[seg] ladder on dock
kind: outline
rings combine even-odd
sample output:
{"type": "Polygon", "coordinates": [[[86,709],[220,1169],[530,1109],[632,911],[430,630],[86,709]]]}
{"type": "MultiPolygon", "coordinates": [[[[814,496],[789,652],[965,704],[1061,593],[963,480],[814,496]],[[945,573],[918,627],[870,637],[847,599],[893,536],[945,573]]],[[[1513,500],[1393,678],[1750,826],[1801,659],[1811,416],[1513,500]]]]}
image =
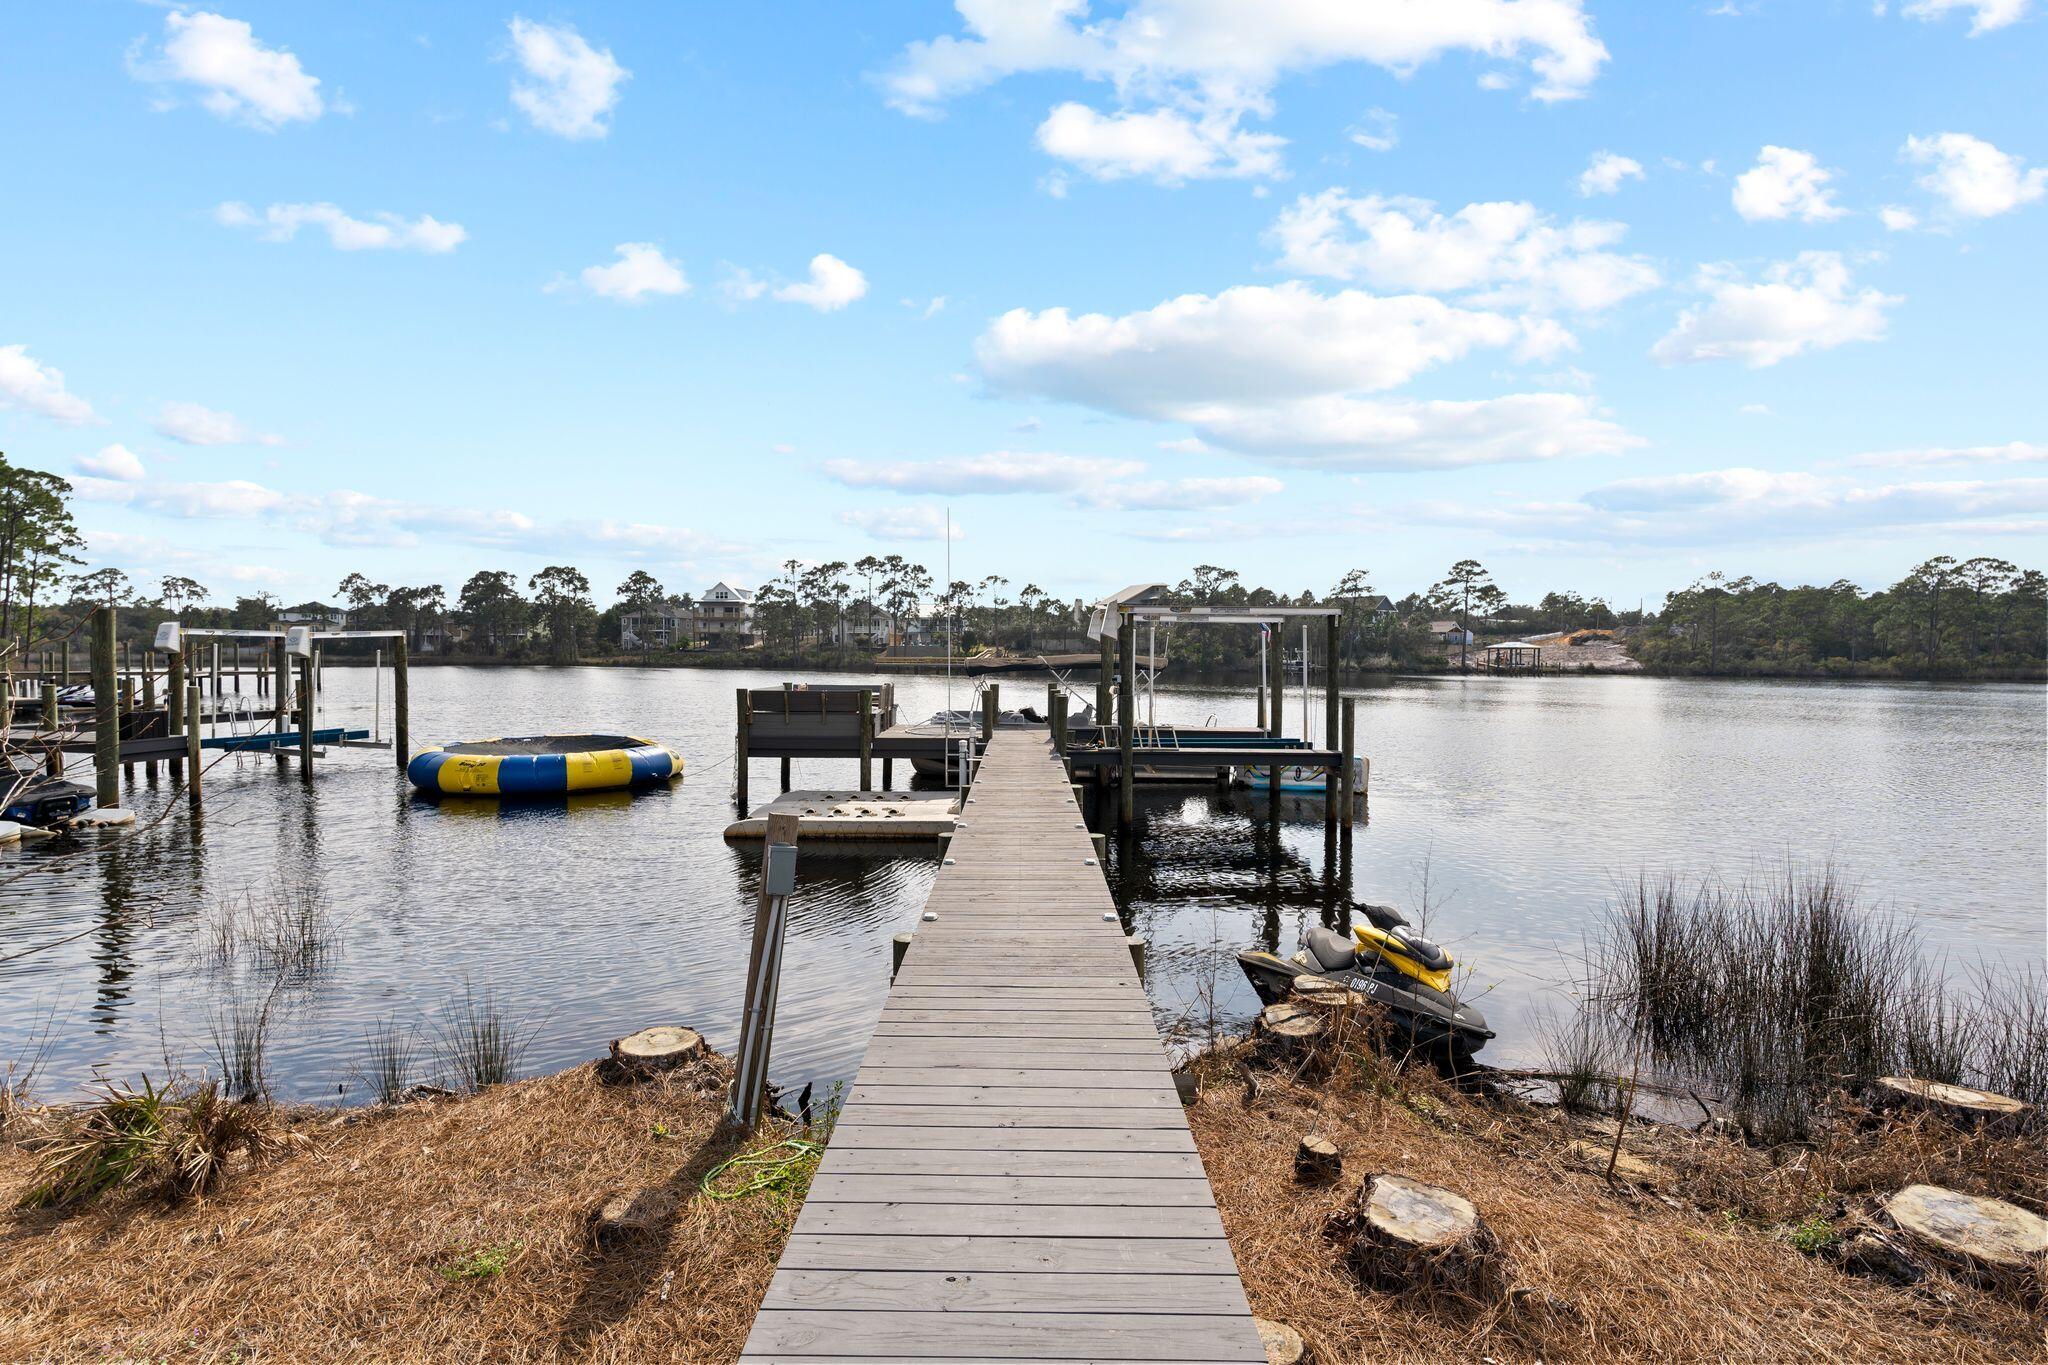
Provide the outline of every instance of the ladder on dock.
{"type": "Polygon", "coordinates": [[[742,1355],[742,1362],[1058,1360],[1264,1362],[1266,1358],[1128,946],[1060,760],[1046,731],[1007,729],[990,740],[941,869],[908,952],[742,1355]]]}

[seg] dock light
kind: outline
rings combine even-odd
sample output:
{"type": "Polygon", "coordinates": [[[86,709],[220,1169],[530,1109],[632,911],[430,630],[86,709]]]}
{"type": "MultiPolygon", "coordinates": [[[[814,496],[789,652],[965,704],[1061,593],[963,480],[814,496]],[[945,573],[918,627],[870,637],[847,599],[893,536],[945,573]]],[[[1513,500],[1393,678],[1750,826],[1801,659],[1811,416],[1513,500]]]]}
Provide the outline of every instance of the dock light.
{"type": "Polygon", "coordinates": [[[156,650],[175,654],[182,653],[180,623],[176,621],[167,621],[159,624],[155,635],[154,646],[156,650]]]}

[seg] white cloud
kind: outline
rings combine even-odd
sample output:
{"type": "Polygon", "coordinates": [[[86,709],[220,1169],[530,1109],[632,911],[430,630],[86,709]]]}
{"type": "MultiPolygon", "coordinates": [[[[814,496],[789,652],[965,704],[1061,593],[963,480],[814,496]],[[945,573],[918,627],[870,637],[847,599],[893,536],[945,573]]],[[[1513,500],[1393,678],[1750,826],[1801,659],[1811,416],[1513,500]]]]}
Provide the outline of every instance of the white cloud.
{"type": "Polygon", "coordinates": [[[1375,107],[1368,110],[1357,123],[1346,129],[1346,135],[1352,143],[1373,151],[1392,151],[1398,144],[1398,119],[1394,113],[1382,108],[1375,107]]]}
{"type": "Polygon", "coordinates": [[[62,372],[37,360],[27,352],[26,344],[0,345],[0,409],[19,408],[66,424],[79,425],[101,420],[87,402],[68,391],[62,372]]]}
{"type": "Polygon", "coordinates": [[[1903,206],[1887,205],[1879,209],[1880,221],[1888,231],[1899,232],[1913,231],[1919,224],[1918,215],[1903,206]]]}
{"type": "Polygon", "coordinates": [[[1394,289],[1440,292],[1477,291],[1478,303],[1591,311],[1607,308],[1661,283],[1657,270],[1647,259],[1608,251],[1627,231],[1621,223],[1579,220],[1561,226],[1527,202],[1476,203],[1445,217],[1428,200],[1372,195],[1354,198],[1339,190],[1303,196],[1279,216],[1267,237],[1280,248],[1282,269],[1394,289]]]}
{"type": "Polygon", "coordinates": [[[949,99],[1018,73],[1071,71],[1133,93],[1190,88],[1211,105],[1257,107],[1283,76],[1359,60],[1403,75],[1453,50],[1527,64],[1536,77],[1533,93],[1540,101],[1582,96],[1608,58],[1578,0],[1461,0],[1457,3],[1370,5],[1343,0],[1274,0],[1258,6],[1215,3],[1211,0],[1135,0],[1117,17],[1091,21],[1086,0],[956,0],[966,33],[911,43],[881,81],[892,106],[926,116],[949,99]]]}
{"type": "MultiPolygon", "coordinates": [[[[840,523],[864,530],[872,538],[883,542],[941,540],[948,539],[948,519],[943,509],[929,506],[914,506],[902,508],[850,510],[839,514],[840,523]]],[[[950,538],[957,541],[963,538],[963,530],[957,521],[950,524],[950,538]]]]}
{"type": "Polygon", "coordinates": [[[2013,441],[2005,444],[1967,447],[1925,447],[1866,453],[1849,457],[1841,463],[1854,467],[1909,468],[1959,464],[2035,463],[2048,461],[2048,443],[2013,441]]]}
{"type": "Polygon", "coordinates": [[[1674,329],[1651,348],[1650,356],[1663,365],[1731,358],[1753,368],[1769,367],[1807,350],[1827,350],[1849,342],[1880,340],[1887,331],[1886,310],[1903,300],[1871,288],[1855,289],[1847,266],[1838,253],[1813,251],[1768,267],[1761,281],[1750,283],[1731,265],[1703,267],[1697,283],[1710,297],[1704,306],[1683,311],[1674,329]]]}
{"type": "Polygon", "coordinates": [[[468,233],[460,224],[442,222],[428,215],[409,220],[400,215],[380,212],[374,215],[374,221],[354,218],[332,203],[271,204],[260,215],[247,204],[231,201],[218,205],[213,215],[223,226],[258,229],[265,241],[290,241],[303,226],[325,230],[331,245],[340,250],[410,250],[433,254],[447,253],[467,239],[468,233]]]}
{"type": "Polygon", "coordinates": [[[807,305],[821,312],[837,311],[867,294],[868,284],[862,272],[830,253],[821,253],[811,258],[808,281],[787,284],[772,291],[776,300],[807,305]]]}
{"type": "Polygon", "coordinates": [[[1261,407],[1214,407],[1189,417],[1206,440],[1248,454],[1265,456],[1289,464],[1360,470],[1413,470],[1453,468],[1621,453],[1644,442],[1600,414],[1591,399],[1579,394],[1525,393],[1479,400],[1391,401],[1329,396],[1261,407]]]}
{"type": "Polygon", "coordinates": [[[1972,16],[1970,36],[1977,36],[2009,25],[2026,16],[2031,6],[2031,0],[1907,0],[1901,11],[1905,16],[1925,21],[1940,20],[1953,11],[1966,11],[1972,16]]]}
{"type": "Polygon", "coordinates": [[[139,458],[125,446],[116,443],[108,445],[94,453],[74,457],[73,466],[85,476],[124,482],[140,481],[146,477],[146,472],[139,458]]]}
{"type": "Polygon", "coordinates": [[[619,86],[632,75],[605,49],[593,48],[571,25],[538,23],[515,16],[508,25],[516,59],[530,80],[513,82],[511,99],[537,129],[571,139],[603,138],[610,132],[608,117],[619,101],[619,86]]]}
{"type": "Polygon", "coordinates": [[[1631,158],[1604,150],[1595,154],[1576,182],[1579,196],[1611,195],[1617,192],[1624,181],[1631,179],[1640,180],[1645,179],[1645,172],[1640,163],[1631,158]]]}
{"type": "Polygon", "coordinates": [[[1760,403],[1747,403],[1739,406],[1737,413],[1742,416],[1774,416],[1773,410],[1768,405],[1760,403]]]}
{"type": "Polygon", "coordinates": [[[1917,183],[1943,201],[1950,212],[1962,217],[1983,218],[2000,215],[2048,195],[2048,168],[2022,169],[2025,159],[2002,151],[1988,142],[1967,134],[1949,132],[1929,137],[1909,137],[1900,154],[1911,163],[1932,167],[1917,183]]]}
{"type": "Polygon", "coordinates": [[[1740,215],[1748,221],[1777,220],[1795,216],[1807,222],[1829,221],[1847,212],[1834,202],[1829,184],[1834,172],[1821,167],[1813,153],[1768,144],[1761,149],[1756,166],[1737,177],[1732,192],[1732,203],[1740,215]]]}
{"type": "Polygon", "coordinates": [[[209,409],[200,404],[188,402],[166,402],[152,421],[152,428],[160,435],[186,445],[203,446],[250,444],[277,446],[284,444],[283,438],[277,435],[255,433],[231,413],[209,409]]]}
{"type": "Polygon", "coordinates": [[[651,295],[673,296],[688,293],[690,285],[678,262],[666,257],[654,243],[628,242],[615,246],[616,260],[610,264],[588,266],[578,274],[583,286],[595,295],[630,302],[639,302],[651,295]]]}
{"type": "Polygon", "coordinates": [[[291,51],[268,47],[256,39],[249,23],[209,12],[174,10],[165,16],[164,45],[154,57],[144,56],[140,39],[130,54],[130,70],[137,78],[159,84],[182,83],[199,87],[201,105],[217,116],[271,132],[289,122],[317,120],[325,110],[319,79],[308,74],[291,51]]]}
{"type": "Polygon", "coordinates": [[[1234,115],[1211,115],[1196,119],[1171,109],[1101,114],[1083,104],[1068,102],[1055,107],[1037,130],[1038,146],[1050,156],[1069,162],[1099,181],[1144,177],[1170,186],[1188,179],[1256,177],[1278,175],[1283,137],[1242,131],[1234,115]]]}
{"type": "Polygon", "coordinates": [[[1076,504],[1115,510],[1203,510],[1241,506],[1285,490],[1281,481],[1267,476],[1241,476],[1233,477],[1195,477],[1172,480],[1143,480],[1095,485],[1077,493],[1076,504]]]}
{"type": "Polygon", "coordinates": [[[979,494],[1071,492],[1102,481],[1129,478],[1145,472],[1145,465],[1135,461],[1043,453],[997,451],[979,455],[918,462],[908,461],[873,463],[842,459],[825,462],[822,468],[827,477],[849,488],[884,488],[904,493],[979,494]]]}

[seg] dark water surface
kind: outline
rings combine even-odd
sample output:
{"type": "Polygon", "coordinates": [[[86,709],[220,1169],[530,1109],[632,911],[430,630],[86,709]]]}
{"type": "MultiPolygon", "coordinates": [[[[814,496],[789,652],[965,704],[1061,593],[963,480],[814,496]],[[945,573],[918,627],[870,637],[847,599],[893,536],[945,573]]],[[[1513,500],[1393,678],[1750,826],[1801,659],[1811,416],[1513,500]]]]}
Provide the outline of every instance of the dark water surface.
{"type": "MultiPolygon", "coordinates": [[[[419,668],[413,678],[413,734],[420,744],[514,733],[622,730],[668,741],[687,755],[688,777],[669,790],[523,807],[418,800],[381,750],[332,751],[309,788],[269,757],[233,756],[208,771],[204,820],[140,775],[126,797],[144,824],[131,835],[0,852],[0,959],[77,934],[71,941],[0,964],[0,1066],[41,1053],[46,1093],[71,1092],[93,1076],[202,1070],[226,1001],[273,999],[269,1066],[274,1090],[289,1099],[358,1098],[365,1031],[387,1018],[418,1027],[428,1050],[443,1010],[466,989],[495,992],[532,1036],[521,1070],[548,1071],[598,1054],[608,1039],[654,1022],[687,1021],[729,1047],[741,998],[759,847],[729,847],[733,690],[787,675],[692,670],[419,668]],[[337,928],[327,953],[272,994],[277,972],[245,950],[223,963],[209,951],[207,925],[221,903],[283,886],[318,888],[337,928]]],[[[1110,871],[1131,927],[1152,941],[1147,985],[1161,1020],[1249,1017],[1257,1003],[1228,954],[1261,940],[1291,952],[1302,926],[1359,901],[1433,905],[1429,929],[1470,964],[1500,1038],[1485,1055],[1501,1064],[1539,1060],[1538,1026],[1620,880],[1667,869],[1732,877],[1830,861],[1861,886],[1872,911],[1913,916],[1941,934],[1955,968],[2041,962],[2048,881],[2048,720],[2040,687],[1764,683],[1571,678],[1406,680],[1359,690],[1363,748],[1372,760],[1371,818],[1344,844],[1326,837],[1319,801],[1284,799],[1277,825],[1264,798],[1203,787],[1140,789],[1140,825],[1113,848],[1110,871]]],[[[849,1078],[886,992],[889,935],[912,926],[936,868],[935,849],[904,846],[858,854],[806,848],[792,913],[774,1070],[788,1084],[849,1078]]],[[[1159,721],[1250,723],[1250,693],[1193,686],[1161,690],[1159,721]]],[[[368,723],[370,673],[330,668],[323,723],[368,723]]],[[[923,717],[947,699],[943,679],[897,679],[904,716],[923,717]]],[[[796,786],[848,787],[853,763],[799,761],[796,786]]],[[[752,775],[756,801],[773,794],[776,764],[759,760],[752,775]]],[[[1042,684],[1009,679],[1006,701],[1043,696],[1042,684]]]]}

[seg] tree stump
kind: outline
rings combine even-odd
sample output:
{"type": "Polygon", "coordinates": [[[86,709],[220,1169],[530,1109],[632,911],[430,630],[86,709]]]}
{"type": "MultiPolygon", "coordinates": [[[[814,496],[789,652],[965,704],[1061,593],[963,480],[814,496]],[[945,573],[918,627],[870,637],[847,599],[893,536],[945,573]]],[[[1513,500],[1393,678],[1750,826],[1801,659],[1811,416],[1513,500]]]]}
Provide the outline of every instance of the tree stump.
{"type": "Polygon", "coordinates": [[[1340,982],[1327,976],[1304,973],[1293,978],[1290,991],[1291,998],[1305,1002],[1329,995],[1345,992],[1347,988],[1340,982]]]}
{"type": "Polygon", "coordinates": [[[1306,1345],[1299,1333],[1285,1324],[1273,1320],[1254,1317],[1254,1324],[1266,1353],[1267,1365],[1302,1365],[1306,1360],[1306,1345]]]}
{"type": "Polygon", "coordinates": [[[1959,1266],[1981,1278],[2022,1282],[2048,1265],[2048,1221],[2011,1203],[1930,1185],[1917,1184],[1907,1186],[1883,1202],[1883,1212],[1913,1246],[1959,1266]]]}
{"type": "Polygon", "coordinates": [[[613,1042],[610,1047],[610,1069],[616,1078],[631,1081],[643,1080],[688,1064],[706,1053],[703,1037],[694,1030],[679,1026],[657,1026],[645,1029],[613,1042]]]}
{"type": "Polygon", "coordinates": [[[1306,1045],[1322,1033],[1325,1022],[1318,1009],[1290,1000],[1265,1007],[1261,1014],[1260,1027],[1262,1036],[1275,1041],[1283,1047],[1298,1047],[1306,1045]]]}
{"type": "Polygon", "coordinates": [[[1359,1189],[1352,1208],[1341,1217],[1350,1236],[1350,1259],[1355,1270],[1369,1282],[1400,1287],[1430,1285],[1476,1288],[1498,1267],[1497,1241],[1471,1202],[1455,1192],[1400,1175],[1388,1173],[1368,1177],[1359,1189]]]}
{"type": "Polygon", "coordinates": [[[1300,1138],[1294,1164],[1295,1178],[1304,1184],[1330,1184],[1342,1173],[1342,1151],[1336,1144],[1322,1134],[1310,1133],[1300,1138]]]}
{"type": "Polygon", "coordinates": [[[1948,1117],[1974,1122],[1982,1122],[2012,1118],[2025,1112],[2029,1107],[2025,1102],[1993,1092],[1909,1076],[1888,1076],[1877,1081],[1876,1099],[1881,1103],[1931,1109],[1948,1117]]]}

